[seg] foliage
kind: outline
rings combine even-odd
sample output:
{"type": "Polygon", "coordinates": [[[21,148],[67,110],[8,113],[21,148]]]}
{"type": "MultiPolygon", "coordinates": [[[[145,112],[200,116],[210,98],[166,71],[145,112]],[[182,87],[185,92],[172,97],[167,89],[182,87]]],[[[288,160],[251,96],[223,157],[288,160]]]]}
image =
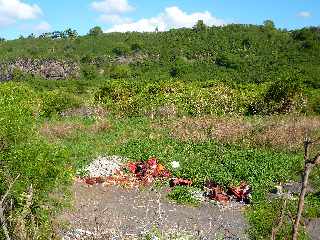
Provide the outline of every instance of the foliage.
{"type": "MultiPolygon", "coordinates": [[[[1,168],[0,177],[0,195],[2,196],[14,179],[19,176],[10,193],[9,198],[12,202],[11,208],[4,213],[12,216],[10,227],[10,233],[15,239],[19,239],[23,236],[30,239],[39,238],[47,238],[48,234],[52,234],[51,221],[51,217],[55,212],[60,201],[54,200],[49,194],[65,185],[69,183],[72,178],[73,172],[71,165],[67,166],[68,150],[60,146],[53,146],[49,144],[43,139],[38,137],[35,130],[36,116],[36,112],[39,111],[39,103],[38,96],[29,88],[17,83],[8,83],[0,85],[0,139],[3,144],[0,150],[0,164],[1,168]],[[26,200],[28,193],[32,200],[26,200]]],[[[0,229],[0,238],[3,237],[0,229]]]]}
{"type": "Polygon", "coordinates": [[[86,65],[82,67],[82,74],[83,78],[87,79],[88,80],[96,79],[97,78],[99,74],[98,73],[97,67],[93,65],[86,65]]]}
{"type": "Polygon", "coordinates": [[[131,76],[132,75],[130,66],[126,65],[119,65],[112,67],[112,68],[110,72],[110,77],[114,78],[115,79],[119,79],[130,78],[131,76]]]}
{"type": "Polygon", "coordinates": [[[168,195],[169,199],[173,200],[178,203],[181,204],[183,204],[195,206],[199,205],[199,201],[193,196],[192,190],[194,191],[196,190],[189,187],[180,186],[176,186],[168,195]]]}
{"type": "Polygon", "coordinates": [[[64,92],[59,90],[53,90],[55,91],[48,92],[43,94],[42,99],[42,105],[40,114],[45,117],[49,117],[55,114],[57,114],[63,111],[64,110],[74,107],[76,107],[80,105],[80,100],[73,95],[64,92]]]}
{"type": "Polygon", "coordinates": [[[99,36],[103,34],[103,32],[101,28],[102,27],[96,26],[92,28],[89,30],[89,35],[94,36],[99,36]]]}

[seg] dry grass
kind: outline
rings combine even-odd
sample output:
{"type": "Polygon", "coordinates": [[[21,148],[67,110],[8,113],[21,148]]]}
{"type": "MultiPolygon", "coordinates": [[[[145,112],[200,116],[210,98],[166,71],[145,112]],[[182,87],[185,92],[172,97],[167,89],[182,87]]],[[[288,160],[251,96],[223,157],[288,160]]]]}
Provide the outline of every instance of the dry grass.
{"type": "Polygon", "coordinates": [[[251,131],[252,127],[250,123],[246,122],[243,119],[229,118],[199,117],[201,118],[184,118],[173,123],[170,126],[172,136],[181,140],[186,141],[190,140],[195,141],[205,141],[211,139],[215,139],[220,141],[227,142],[237,140],[245,136],[251,131]]]}
{"type": "Polygon", "coordinates": [[[112,126],[111,125],[109,122],[105,121],[101,120],[103,121],[98,121],[94,124],[87,128],[88,131],[92,133],[96,134],[100,133],[105,132],[111,129],[112,126]]]}
{"type": "Polygon", "coordinates": [[[102,118],[106,116],[107,115],[107,111],[104,108],[100,107],[91,107],[81,106],[81,107],[69,109],[61,113],[60,115],[64,117],[95,117],[102,118]]]}
{"type": "Polygon", "coordinates": [[[266,117],[262,119],[258,118],[255,118],[248,120],[244,118],[228,118],[222,117],[218,118],[214,117],[187,118],[183,118],[169,124],[165,127],[169,127],[172,137],[184,141],[193,141],[198,142],[200,141],[215,140],[225,143],[234,143],[245,142],[257,146],[266,146],[274,148],[285,148],[291,150],[300,149],[303,144],[303,140],[306,135],[310,136],[314,138],[320,137],[320,117],[283,116],[274,116],[272,117],[266,117]]]}
{"type": "Polygon", "coordinates": [[[84,125],[77,123],[58,123],[52,124],[46,123],[39,129],[40,134],[50,139],[62,139],[73,135],[77,130],[81,130],[85,128],[84,125]]]}
{"type": "Polygon", "coordinates": [[[40,134],[46,137],[51,140],[58,139],[62,139],[73,136],[77,131],[83,131],[94,134],[98,134],[106,131],[110,129],[112,125],[108,122],[104,120],[100,120],[89,126],[86,126],[82,124],[78,123],[68,123],[62,122],[50,123],[45,123],[39,130],[40,134]]]}
{"type": "Polygon", "coordinates": [[[320,117],[288,117],[277,117],[268,119],[266,122],[255,128],[259,131],[255,131],[252,135],[255,145],[265,145],[275,147],[287,148],[292,150],[301,148],[303,145],[303,143],[305,136],[309,136],[313,138],[316,138],[320,136],[320,117]]]}
{"type": "Polygon", "coordinates": [[[145,115],[151,118],[152,119],[159,117],[162,118],[173,118],[177,116],[178,115],[178,111],[177,107],[173,104],[166,104],[168,105],[164,105],[152,110],[145,113],[145,115]]]}

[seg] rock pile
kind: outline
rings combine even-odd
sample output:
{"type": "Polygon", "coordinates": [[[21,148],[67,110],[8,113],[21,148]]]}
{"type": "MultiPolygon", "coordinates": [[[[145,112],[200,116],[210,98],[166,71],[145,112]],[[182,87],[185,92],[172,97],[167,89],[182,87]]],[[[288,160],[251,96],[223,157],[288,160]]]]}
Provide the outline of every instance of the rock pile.
{"type": "Polygon", "coordinates": [[[9,63],[0,63],[0,82],[12,80],[14,77],[14,70],[21,71],[23,73],[40,76],[46,79],[57,79],[55,80],[66,79],[72,77],[78,78],[80,73],[80,69],[79,65],[73,62],[69,61],[64,61],[49,59],[39,59],[23,58],[19,58],[9,63]]]}

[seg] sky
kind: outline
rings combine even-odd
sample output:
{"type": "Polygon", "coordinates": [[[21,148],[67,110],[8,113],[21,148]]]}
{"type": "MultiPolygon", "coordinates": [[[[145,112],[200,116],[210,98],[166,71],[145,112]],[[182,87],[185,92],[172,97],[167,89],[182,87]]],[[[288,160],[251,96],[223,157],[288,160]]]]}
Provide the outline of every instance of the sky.
{"type": "Polygon", "coordinates": [[[270,19],[275,22],[276,27],[290,30],[310,26],[320,26],[320,0],[162,0],[158,1],[144,0],[0,0],[0,37],[8,39],[13,39],[22,35],[26,36],[32,33],[38,35],[44,32],[59,31],[69,28],[76,29],[80,35],[88,34],[89,29],[95,26],[100,26],[105,32],[148,31],[154,31],[156,27],[161,31],[183,27],[191,27],[199,20],[203,20],[207,25],[214,26],[219,26],[233,23],[248,24],[262,24],[264,20],[270,19]]]}

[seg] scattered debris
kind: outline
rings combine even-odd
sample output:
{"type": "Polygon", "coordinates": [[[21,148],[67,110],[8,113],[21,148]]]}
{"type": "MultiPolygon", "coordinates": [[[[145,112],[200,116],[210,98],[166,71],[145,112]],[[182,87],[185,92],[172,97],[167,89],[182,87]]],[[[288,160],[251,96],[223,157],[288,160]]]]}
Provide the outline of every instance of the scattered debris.
{"type": "Polygon", "coordinates": [[[187,180],[179,178],[174,178],[172,179],[171,179],[169,183],[170,187],[181,186],[190,186],[192,185],[192,181],[191,180],[187,180]]]}
{"type": "Polygon", "coordinates": [[[92,185],[99,184],[103,184],[107,186],[113,185],[117,185],[127,187],[138,187],[142,185],[149,185],[157,179],[165,179],[170,177],[171,173],[165,169],[163,165],[158,162],[156,158],[151,158],[145,162],[140,162],[124,164],[122,159],[116,156],[109,158],[99,158],[95,161],[86,169],[88,173],[87,177],[80,179],[87,184],[92,185]]]}
{"type": "Polygon", "coordinates": [[[211,200],[214,200],[225,204],[229,202],[230,201],[230,197],[225,193],[224,189],[214,182],[212,181],[206,181],[204,185],[205,195],[205,196],[211,200]]]}
{"type": "Polygon", "coordinates": [[[111,156],[101,157],[101,156],[96,159],[85,169],[84,170],[86,174],[89,178],[100,178],[107,177],[112,175],[118,171],[120,171],[121,168],[125,159],[121,157],[117,156],[111,156]]]}
{"type": "Polygon", "coordinates": [[[240,186],[234,187],[229,188],[227,193],[235,198],[236,201],[243,203],[249,204],[250,202],[251,194],[251,190],[249,185],[244,182],[241,182],[240,186]]]}
{"type": "MultiPolygon", "coordinates": [[[[146,162],[133,162],[125,163],[123,158],[116,156],[109,157],[100,157],[94,161],[86,168],[87,176],[79,180],[89,185],[103,184],[105,186],[120,186],[130,188],[144,186],[148,186],[156,180],[169,180],[169,184],[171,188],[178,186],[192,187],[193,181],[191,180],[172,177],[170,172],[154,157],[149,158],[146,162]]],[[[195,192],[196,197],[202,201],[209,200],[213,200],[224,205],[234,202],[249,204],[251,196],[251,187],[243,181],[239,186],[233,187],[229,187],[227,191],[212,180],[209,180],[204,183],[203,189],[205,190],[195,192]]],[[[173,167],[180,167],[180,163],[175,161],[171,163],[173,167]]]]}
{"type": "Polygon", "coordinates": [[[213,181],[210,180],[205,182],[204,187],[205,192],[205,196],[211,200],[214,200],[221,203],[226,204],[233,200],[237,202],[248,204],[250,203],[250,202],[251,194],[250,196],[251,191],[250,186],[244,182],[241,183],[240,186],[234,187],[230,187],[227,192],[220,186],[213,181]]]}
{"type": "Polygon", "coordinates": [[[175,169],[176,169],[180,167],[180,163],[176,161],[172,161],[171,164],[172,168],[175,169]]]}

